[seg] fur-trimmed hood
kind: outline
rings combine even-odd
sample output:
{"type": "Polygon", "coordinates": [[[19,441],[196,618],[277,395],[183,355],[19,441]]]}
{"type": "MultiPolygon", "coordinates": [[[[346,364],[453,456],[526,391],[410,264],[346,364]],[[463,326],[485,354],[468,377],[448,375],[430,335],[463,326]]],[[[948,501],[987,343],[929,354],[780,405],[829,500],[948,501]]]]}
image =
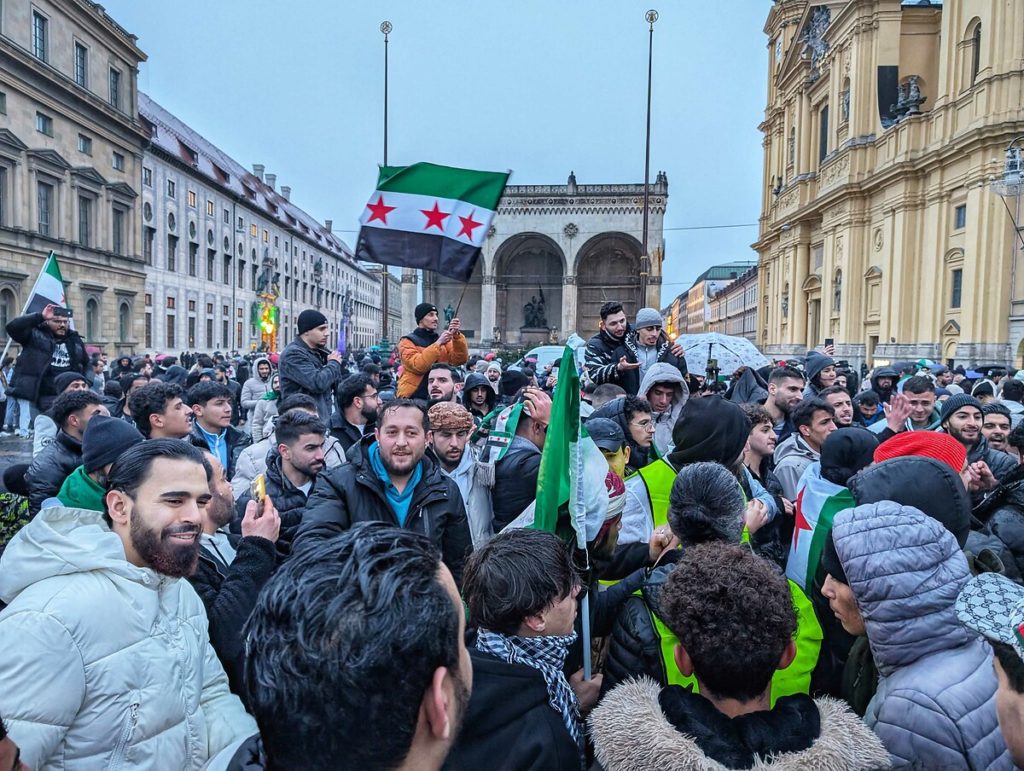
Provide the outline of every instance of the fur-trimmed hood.
{"type": "MultiPolygon", "coordinates": [[[[728,768],[705,754],[695,738],[679,731],[664,713],[660,703],[661,687],[650,678],[625,682],[608,693],[589,718],[589,731],[594,744],[596,759],[603,771],[639,771],[656,768],[662,771],[724,771],[728,768]]],[[[809,747],[797,752],[781,752],[768,757],[758,756],[751,768],[757,771],[802,771],[809,768],[835,770],[883,769],[890,767],[889,757],[881,742],[845,704],[835,699],[821,698],[813,701],[820,717],[820,732],[809,747]]]]}

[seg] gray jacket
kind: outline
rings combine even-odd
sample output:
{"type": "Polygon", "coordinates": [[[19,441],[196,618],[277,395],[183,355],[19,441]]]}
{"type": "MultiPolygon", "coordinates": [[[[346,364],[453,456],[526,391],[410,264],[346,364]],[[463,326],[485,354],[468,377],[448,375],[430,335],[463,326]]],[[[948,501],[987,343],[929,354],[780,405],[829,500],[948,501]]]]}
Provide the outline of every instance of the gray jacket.
{"type": "Polygon", "coordinates": [[[954,601],[970,576],[968,564],[953,535],[943,525],[914,508],[884,501],[838,512],[832,525],[835,547],[864,620],[870,648],[880,676],[878,688],[867,709],[865,721],[883,741],[896,766],[913,764],[927,769],[970,769],[977,771],[1014,768],[998,726],[995,707],[996,679],[993,670],[991,648],[958,622],[954,601]]]}
{"type": "Polygon", "coordinates": [[[246,380],[241,389],[240,406],[245,412],[246,420],[251,420],[258,401],[270,390],[273,376],[272,366],[268,358],[259,358],[253,362],[253,376],[246,380]],[[265,380],[259,377],[258,372],[259,363],[265,363],[272,368],[265,380]]]}
{"type": "Polygon", "coordinates": [[[804,441],[798,433],[793,433],[777,446],[774,452],[775,467],[774,472],[783,487],[783,497],[789,500],[795,500],[798,490],[800,478],[808,466],[820,459],[820,454],[813,451],[804,441]]]}
{"type": "Polygon", "coordinates": [[[328,351],[323,349],[312,349],[300,338],[296,336],[285,348],[279,360],[279,375],[282,400],[293,394],[302,393],[311,396],[315,400],[319,417],[326,422],[330,420],[334,404],[333,394],[334,388],[346,375],[338,361],[327,361],[328,351]]]}
{"type": "Polygon", "coordinates": [[[663,457],[670,452],[673,446],[672,431],[689,396],[689,390],[677,366],[663,362],[655,362],[647,371],[640,384],[639,396],[646,399],[649,392],[657,383],[669,383],[674,387],[675,394],[668,410],[652,415],[655,425],[654,445],[663,457]]]}

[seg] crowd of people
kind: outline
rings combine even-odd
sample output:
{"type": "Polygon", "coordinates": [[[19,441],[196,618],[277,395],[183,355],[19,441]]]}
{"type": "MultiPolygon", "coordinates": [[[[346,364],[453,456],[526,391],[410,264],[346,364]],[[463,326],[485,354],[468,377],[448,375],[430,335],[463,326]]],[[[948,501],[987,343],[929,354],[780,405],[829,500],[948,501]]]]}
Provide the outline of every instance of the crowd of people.
{"type": "Polygon", "coordinates": [[[620,303],[608,302],[576,370],[583,437],[602,452],[600,505],[585,510],[585,550],[561,533],[524,526],[544,485],[568,484],[543,471],[563,361],[506,365],[494,352],[472,355],[457,317],[443,324],[434,305],[423,303],[393,356],[329,350],[327,317],[303,310],[293,340],[277,355],[170,354],[103,358],[72,329],[69,310],[53,306],[11,321],[6,329],[21,351],[1,368],[5,432],[32,439],[32,461],[5,469],[3,485],[27,512],[0,558],[0,768],[307,769],[883,769],[1009,769],[1024,763],[1024,373],[1002,366],[955,370],[921,359],[860,372],[835,359],[830,345],[769,366],[692,373],[657,310],[644,307],[630,319],[620,303]]]}

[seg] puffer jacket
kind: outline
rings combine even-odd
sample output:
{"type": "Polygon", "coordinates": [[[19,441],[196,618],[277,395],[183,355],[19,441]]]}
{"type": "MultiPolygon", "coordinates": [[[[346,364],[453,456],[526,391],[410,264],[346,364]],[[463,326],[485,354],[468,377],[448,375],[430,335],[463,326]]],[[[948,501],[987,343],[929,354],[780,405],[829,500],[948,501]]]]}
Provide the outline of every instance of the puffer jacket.
{"type": "MultiPolygon", "coordinates": [[[[584,370],[590,381],[596,385],[611,383],[622,386],[621,378],[622,374],[617,368],[620,359],[626,355],[625,338],[629,336],[631,329],[627,327],[626,336],[622,339],[616,339],[603,328],[586,343],[584,370]]],[[[636,394],[635,390],[631,392],[626,392],[636,394]]],[[[634,385],[639,386],[638,382],[634,385]]]]}
{"type": "Polygon", "coordinates": [[[272,432],[273,423],[278,414],[279,403],[277,399],[260,398],[255,404],[250,421],[250,431],[254,442],[261,441],[272,432]]]}
{"type": "Polygon", "coordinates": [[[325,422],[330,420],[334,405],[333,393],[335,386],[346,376],[342,366],[337,362],[328,360],[328,351],[321,349],[311,349],[301,338],[296,337],[285,348],[279,360],[279,377],[282,400],[296,393],[307,394],[315,400],[319,417],[325,422]]]}
{"type": "MultiPolygon", "coordinates": [[[[268,451],[265,461],[266,465],[265,476],[265,490],[278,512],[281,522],[277,548],[279,554],[286,557],[290,552],[292,543],[302,522],[308,495],[295,486],[282,471],[280,454],[275,446],[268,451]]],[[[252,498],[250,490],[246,490],[236,501],[236,515],[231,525],[231,532],[241,535],[241,524],[247,504],[252,498]]]]}
{"type": "Polygon", "coordinates": [[[942,524],[914,508],[884,501],[838,512],[833,523],[834,545],[865,623],[867,637],[880,678],[876,693],[869,704],[864,720],[882,740],[895,763],[933,769],[1012,770],[1013,765],[997,723],[995,708],[996,677],[993,671],[991,647],[959,623],[955,611],[955,600],[970,576],[967,561],[952,534],[942,524]]]}
{"type": "Polygon", "coordinates": [[[466,364],[469,355],[466,337],[461,333],[454,335],[448,343],[442,344],[437,343],[439,334],[417,327],[414,331],[400,339],[399,346],[402,368],[396,393],[399,398],[413,398],[427,400],[427,375],[432,365],[439,362],[455,366],[466,364]]]}
{"type": "MultiPolygon", "coordinates": [[[[6,326],[7,335],[23,347],[16,360],[13,374],[6,392],[8,396],[28,400],[38,405],[41,410],[48,409],[57,394],[43,392],[42,387],[47,384],[52,385],[52,377],[46,377],[58,339],[45,327],[42,313],[35,313],[13,318],[6,326]]],[[[84,374],[89,360],[83,340],[75,330],[69,329],[63,339],[69,356],[69,370],[84,374]]]]}
{"type": "Polygon", "coordinates": [[[491,491],[493,523],[494,532],[499,532],[523,512],[536,498],[536,489],[542,453],[532,442],[520,436],[514,436],[505,455],[494,464],[494,479],[491,491]]]}
{"type": "MultiPolygon", "coordinates": [[[[236,500],[249,491],[252,480],[258,475],[267,472],[267,454],[276,447],[276,436],[272,430],[265,438],[244,448],[238,457],[234,474],[231,478],[233,495],[236,500]]],[[[329,434],[325,436],[324,451],[324,460],[327,468],[333,468],[347,462],[342,446],[335,438],[329,434]]]]}
{"type": "Polygon", "coordinates": [[[0,615],[0,712],[27,765],[36,770],[119,768],[198,769],[224,747],[255,732],[256,724],[233,693],[208,637],[207,615],[200,599],[185,579],[171,578],[127,562],[121,539],[107,527],[100,512],[56,507],[44,510],[14,537],[0,560],[0,598],[9,605],[0,615]]]}
{"type": "Polygon", "coordinates": [[[258,364],[265,363],[271,367],[271,372],[265,380],[260,378],[257,374],[247,379],[241,389],[240,396],[240,405],[245,414],[247,420],[251,419],[258,401],[271,389],[273,374],[271,363],[268,358],[260,358],[254,361],[253,372],[258,373],[258,364]]]}
{"type": "Polygon", "coordinates": [[[471,550],[472,544],[465,508],[456,482],[442,474],[436,463],[426,455],[421,459],[422,475],[414,490],[405,523],[401,524],[387,499],[384,484],[376,474],[362,443],[349,448],[349,463],[323,472],[318,476],[308,500],[303,520],[293,546],[293,551],[301,550],[304,540],[329,537],[350,527],[357,522],[377,521],[423,533],[441,550],[443,560],[459,584],[466,557],[471,550]]]}
{"type": "Polygon", "coordinates": [[[785,440],[778,444],[774,452],[775,467],[774,472],[782,486],[784,498],[795,501],[800,477],[810,464],[820,459],[820,454],[812,450],[804,441],[798,433],[793,433],[785,440]]]}
{"type": "Polygon", "coordinates": [[[82,463],[82,442],[61,430],[57,434],[55,440],[44,449],[33,461],[25,475],[29,489],[29,512],[33,517],[41,508],[44,500],[56,496],[67,477],[82,463]]]}
{"type": "MultiPolygon", "coordinates": [[[[650,390],[657,384],[671,383],[675,391],[675,395],[669,408],[665,412],[651,415],[655,425],[654,445],[661,457],[667,455],[673,447],[672,430],[689,397],[689,391],[683,375],[677,366],[659,361],[650,367],[639,387],[639,396],[646,399],[650,390]]],[[[682,370],[685,371],[685,363],[682,370]]]]}
{"type": "Polygon", "coordinates": [[[978,461],[984,461],[989,467],[993,475],[997,480],[1001,481],[1020,464],[1007,453],[992,449],[984,436],[980,436],[978,441],[968,452],[967,457],[968,463],[974,463],[978,461]]]}

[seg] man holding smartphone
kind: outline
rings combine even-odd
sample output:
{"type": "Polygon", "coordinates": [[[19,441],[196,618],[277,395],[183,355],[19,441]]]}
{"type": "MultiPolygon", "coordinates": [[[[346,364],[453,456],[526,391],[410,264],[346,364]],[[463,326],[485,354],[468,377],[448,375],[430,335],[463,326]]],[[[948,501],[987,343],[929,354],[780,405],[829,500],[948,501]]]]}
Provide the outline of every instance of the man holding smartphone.
{"type": "Polygon", "coordinates": [[[399,341],[399,352],[403,369],[397,388],[397,397],[428,400],[427,375],[434,364],[441,363],[459,367],[468,361],[468,347],[465,336],[461,333],[461,321],[453,317],[448,327],[438,334],[439,318],[436,306],[430,303],[421,303],[415,308],[416,328],[399,341]]]}

